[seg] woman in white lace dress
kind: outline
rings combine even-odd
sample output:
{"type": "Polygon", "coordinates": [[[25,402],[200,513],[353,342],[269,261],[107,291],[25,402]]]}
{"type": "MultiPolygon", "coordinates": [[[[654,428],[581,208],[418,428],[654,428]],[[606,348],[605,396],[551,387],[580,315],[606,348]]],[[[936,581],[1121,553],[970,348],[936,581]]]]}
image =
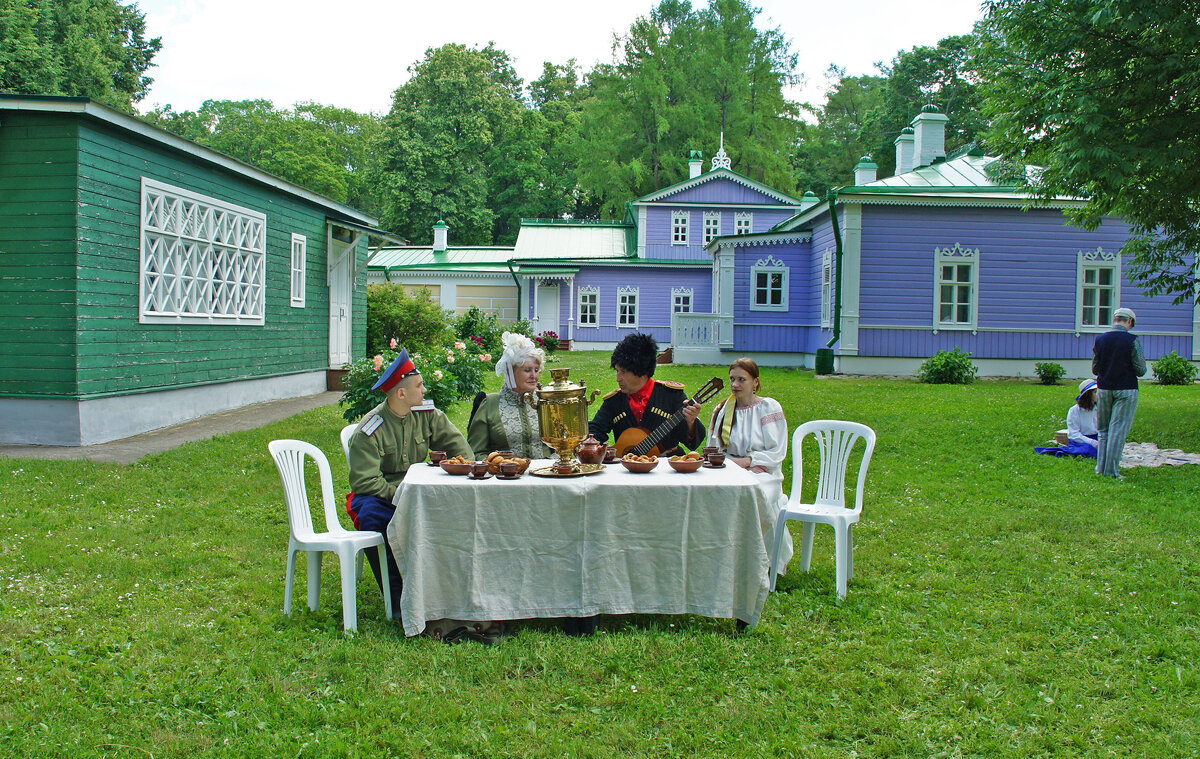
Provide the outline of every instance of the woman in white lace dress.
{"type": "MultiPolygon", "coordinates": [[[[771,522],[788,500],[783,491],[783,477],[782,466],[788,451],[788,425],[781,405],[771,398],[758,395],[760,385],[758,364],[750,358],[739,358],[730,365],[729,374],[732,395],[715,408],[710,429],[711,441],[726,453],[726,460],[746,469],[762,480],[771,494],[774,509],[771,522]]],[[[781,551],[781,567],[785,567],[793,552],[791,533],[785,535],[781,551]]],[[[774,535],[767,535],[768,552],[773,549],[774,535]]]]}
{"type": "Polygon", "coordinates": [[[496,365],[496,373],[505,380],[501,392],[478,396],[469,422],[467,438],[477,460],[482,460],[491,452],[499,450],[512,450],[518,456],[530,458],[545,458],[550,450],[543,444],[536,410],[520,400],[523,395],[537,389],[546,354],[526,336],[516,333],[505,332],[502,337],[504,350],[496,365]]]}

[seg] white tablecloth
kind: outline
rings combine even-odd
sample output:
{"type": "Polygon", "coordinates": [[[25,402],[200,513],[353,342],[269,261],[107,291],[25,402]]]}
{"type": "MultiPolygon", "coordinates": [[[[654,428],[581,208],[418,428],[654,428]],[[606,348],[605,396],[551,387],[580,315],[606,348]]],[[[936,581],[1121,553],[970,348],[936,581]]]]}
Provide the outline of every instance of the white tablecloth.
{"type": "MultiPolygon", "coordinates": [[[[510,482],[493,477],[479,482],[422,464],[410,468],[394,499],[397,509],[386,534],[404,580],[401,611],[406,635],[418,635],[430,620],[448,618],[477,621],[635,613],[694,614],[757,623],[768,594],[768,556],[764,537],[772,528],[776,506],[756,478],[736,465],[678,474],[663,461],[650,474],[632,474],[618,464],[597,475],[569,478],[524,477],[510,482]]],[[[550,462],[534,461],[531,470],[550,462]]]]}

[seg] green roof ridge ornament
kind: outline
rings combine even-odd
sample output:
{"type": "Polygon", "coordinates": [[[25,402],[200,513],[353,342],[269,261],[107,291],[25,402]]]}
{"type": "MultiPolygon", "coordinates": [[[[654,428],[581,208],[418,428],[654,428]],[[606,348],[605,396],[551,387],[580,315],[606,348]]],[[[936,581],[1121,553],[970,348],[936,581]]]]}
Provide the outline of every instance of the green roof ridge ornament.
{"type": "Polygon", "coordinates": [[[701,151],[697,150],[691,150],[689,153],[689,160],[702,160],[702,156],[701,151]]]}
{"type": "Polygon", "coordinates": [[[731,161],[724,150],[723,143],[723,132],[720,133],[720,146],[717,154],[712,158],[711,169],[715,171],[722,168],[727,170],[731,169],[731,161]]]}
{"type": "Polygon", "coordinates": [[[932,103],[929,103],[921,108],[922,113],[939,113],[937,106],[932,103]]]}
{"type": "Polygon", "coordinates": [[[447,228],[447,226],[444,220],[439,220],[435,223],[434,228],[447,228]]]}
{"type": "Polygon", "coordinates": [[[856,169],[861,168],[878,168],[878,165],[873,160],[872,156],[869,154],[864,154],[859,160],[858,164],[855,167],[856,169]]]}

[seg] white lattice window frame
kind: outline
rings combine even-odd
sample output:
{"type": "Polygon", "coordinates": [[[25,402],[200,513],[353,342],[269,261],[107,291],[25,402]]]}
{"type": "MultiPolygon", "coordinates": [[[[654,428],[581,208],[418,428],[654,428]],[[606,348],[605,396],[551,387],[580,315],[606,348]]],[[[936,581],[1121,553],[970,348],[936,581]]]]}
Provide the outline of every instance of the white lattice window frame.
{"type": "Polygon", "coordinates": [[[306,236],[296,233],[291,234],[291,283],[290,306],[297,308],[305,307],[307,241],[306,236]]]}
{"type": "Polygon", "coordinates": [[[721,216],[720,212],[711,212],[705,211],[703,218],[703,241],[706,245],[720,235],[720,228],[721,216]]]}
{"type": "Polygon", "coordinates": [[[957,241],[952,248],[934,248],[933,326],[935,330],[976,330],[978,317],[980,254],[979,249],[964,248],[957,241]],[[950,320],[943,320],[943,305],[950,305],[950,320]],[[951,267],[950,278],[944,280],[945,267],[951,267]],[[962,313],[963,297],[965,293],[966,299],[966,314],[962,313]],[[962,280],[963,267],[967,267],[968,279],[962,280]],[[943,298],[947,293],[943,287],[950,287],[949,300],[943,298]]]}
{"type": "Polygon", "coordinates": [[[763,259],[759,259],[750,269],[750,311],[789,311],[790,267],[772,256],[763,259]],[[775,303],[771,293],[779,291],[779,302],[775,303]]]}
{"type": "Polygon", "coordinates": [[[672,245],[685,245],[689,244],[689,237],[690,215],[688,211],[672,211],[671,232],[672,245]]]}
{"type": "Polygon", "coordinates": [[[141,189],[139,277],[139,322],[153,324],[208,324],[259,325],[264,324],[266,267],[266,216],[259,212],[143,177],[141,189]]]}
{"type": "Polygon", "coordinates": [[[833,293],[835,277],[833,250],[827,249],[823,252],[822,258],[821,281],[821,328],[831,328],[833,323],[833,293]]]}
{"type": "Polygon", "coordinates": [[[1113,312],[1120,307],[1121,297],[1120,289],[1122,270],[1120,253],[1099,249],[1078,252],[1077,261],[1077,280],[1075,318],[1076,322],[1075,329],[1079,332],[1104,332],[1111,326],[1113,312]],[[1109,291],[1110,302],[1107,306],[1100,304],[1104,291],[1109,291]],[[1095,290],[1094,302],[1089,303],[1088,290],[1095,290]],[[1103,284],[1104,273],[1108,275],[1109,283],[1103,284]],[[1094,311],[1093,315],[1090,324],[1088,311],[1094,311]],[[1089,274],[1094,274],[1094,281],[1089,281],[1089,274]]]}
{"type": "Polygon", "coordinates": [[[737,212],[735,214],[734,235],[752,234],[753,229],[753,212],[737,212]]]}
{"type": "Polygon", "coordinates": [[[639,321],[639,287],[619,287],[617,291],[617,327],[623,329],[636,329],[639,321]]]}
{"type": "Polygon", "coordinates": [[[672,313],[692,313],[694,308],[694,288],[672,288],[671,293],[672,313]]]}
{"type": "Polygon", "coordinates": [[[578,304],[577,302],[578,326],[585,327],[599,327],[599,288],[592,286],[584,286],[577,289],[578,304]]]}

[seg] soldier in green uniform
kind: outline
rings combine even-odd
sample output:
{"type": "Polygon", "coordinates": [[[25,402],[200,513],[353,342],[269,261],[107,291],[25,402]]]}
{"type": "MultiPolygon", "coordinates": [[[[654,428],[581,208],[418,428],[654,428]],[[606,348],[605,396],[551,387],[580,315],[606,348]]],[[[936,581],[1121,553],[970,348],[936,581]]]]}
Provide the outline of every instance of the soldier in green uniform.
{"type": "MultiPolygon", "coordinates": [[[[386,400],[365,416],[349,442],[350,484],[352,491],[347,499],[347,509],[357,529],[378,531],[385,534],[394,511],[392,498],[410,466],[424,462],[430,450],[443,450],[450,456],[472,457],[472,451],[463,435],[439,409],[423,403],[425,388],[421,375],[403,348],[399,355],[372,388],[385,391],[386,400]]],[[[402,586],[402,580],[394,558],[389,550],[387,554],[393,609],[399,611],[402,586]]],[[[378,582],[381,576],[376,553],[368,550],[367,555],[378,582]]]]}

